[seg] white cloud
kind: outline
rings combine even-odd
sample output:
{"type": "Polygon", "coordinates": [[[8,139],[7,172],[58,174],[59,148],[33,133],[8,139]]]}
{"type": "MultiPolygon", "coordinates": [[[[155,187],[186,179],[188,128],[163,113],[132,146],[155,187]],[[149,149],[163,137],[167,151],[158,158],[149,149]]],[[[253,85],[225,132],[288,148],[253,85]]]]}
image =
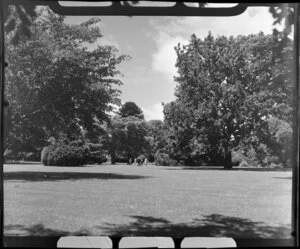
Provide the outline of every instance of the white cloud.
{"type": "Polygon", "coordinates": [[[164,118],[163,112],[163,108],[161,103],[158,103],[153,105],[148,108],[142,108],[144,115],[146,120],[163,120],[164,118]]]}
{"type": "Polygon", "coordinates": [[[230,17],[166,17],[161,19],[153,18],[148,21],[155,31],[152,35],[148,36],[153,38],[156,44],[156,51],[152,57],[152,69],[165,75],[169,82],[173,82],[173,76],[175,76],[177,71],[175,66],[176,60],[176,54],[174,48],[178,43],[186,44],[190,38],[191,35],[193,34],[202,39],[211,31],[214,36],[223,35],[227,36],[246,35],[256,33],[262,31],[267,34],[272,34],[273,25],[273,20],[266,6],[265,8],[258,7],[256,8],[248,8],[246,12],[238,16],[230,17]]]}
{"type": "Polygon", "coordinates": [[[177,71],[175,65],[177,57],[174,48],[180,41],[181,45],[183,43],[187,43],[187,40],[182,37],[179,36],[175,37],[171,37],[167,35],[166,35],[165,39],[161,39],[158,43],[158,51],[152,55],[152,69],[155,69],[154,70],[162,73],[166,76],[169,81],[173,81],[173,77],[177,74],[177,71]]]}

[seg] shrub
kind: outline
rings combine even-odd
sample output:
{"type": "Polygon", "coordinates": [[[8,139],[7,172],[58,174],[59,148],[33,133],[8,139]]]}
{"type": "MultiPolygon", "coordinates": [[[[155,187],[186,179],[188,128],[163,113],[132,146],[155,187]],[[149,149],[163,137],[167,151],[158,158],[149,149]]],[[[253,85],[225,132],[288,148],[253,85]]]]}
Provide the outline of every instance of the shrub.
{"type": "Polygon", "coordinates": [[[48,160],[48,154],[53,151],[55,150],[55,146],[51,145],[48,146],[43,148],[42,152],[41,153],[41,161],[43,164],[44,165],[49,165],[48,160]]]}
{"type": "Polygon", "coordinates": [[[176,166],[181,165],[175,160],[170,158],[168,154],[162,153],[158,153],[155,155],[155,159],[156,165],[165,166],[176,166]]]}
{"type": "Polygon", "coordinates": [[[80,166],[85,164],[90,155],[89,149],[86,147],[79,147],[67,145],[51,145],[49,146],[44,148],[42,152],[42,163],[47,166],[80,166]]]}
{"type": "Polygon", "coordinates": [[[103,145],[102,144],[88,143],[87,144],[87,145],[90,151],[92,152],[99,151],[103,150],[103,145]]]}
{"type": "Polygon", "coordinates": [[[276,169],[277,168],[284,168],[284,165],[281,163],[278,164],[272,163],[268,166],[268,168],[272,168],[276,169]]]}
{"type": "Polygon", "coordinates": [[[87,160],[88,163],[93,163],[102,164],[102,163],[107,161],[107,159],[105,155],[105,151],[103,150],[103,146],[102,144],[88,143],[87,142],[87,146],[90,152],[89,156],[87,160]]]}
{"type": "Polygon", "coordinates": [[[85,142],[83,140],[79,139],[71,141],[68,143],[70,146],[81,147],[85,145],[85,142]]]}
{"type": "Polygon", "coordinates": [[[148,157],[149,162],[152,163],[155,161],[155,156],[152,154],[151,153],[148,157]]]}
{"type": "Polygon", "coordinates": [[[88,163],[94,163],[101,164],[107,161],[107,159],[103,152],[101,151],[92,151],[94,152],[90,152],[89,159],[88,158],[88,163]]]}
{"type": "Polygon", "coordinates": [[[233,166],[237,166],[241,164],[243,161],[247,161],[246,158],[241,152],[237,151],[233,151],[232,154],[232,164],[233,166]]]}
{"type": "Polygon", "coordinates": [[[115,160],[116,163],[128,163],[128,159],[124,157],[117,157],[115,160]]]}
{"type": "Polygon", "coordinates": [[[247,161],[243,160],[239,165],[239,167],[248,167],[249,166],[247,161]]]}
{"type": "Polygon", "coordinates": [[[41,157],[41,153],[39,152],[28,152],[30,153],[26,153],[25,158],[26,161],[30,161],[39,162],[41,157]]]}
{"type": "Polygon", "coordinates": [[[5,162],[10,162],[27,161],[36,161],[36,162],[40,161],[41,157],[41,153],[38,151],[31,152],[21,151],[17,151],[7,150],[4,152],[4,156],[5,162]]]}
{"type": "Polygon", "coordinates": [[[259,164],[259,162],[257,156],[258,155],[255,150],[252,146],[248,146],[241,149],[241,148],[232,152],[232,165],[235,166],[239,166],[244,160],[244,166],[246,162],[249,166],[258,166],[259,164]]]}

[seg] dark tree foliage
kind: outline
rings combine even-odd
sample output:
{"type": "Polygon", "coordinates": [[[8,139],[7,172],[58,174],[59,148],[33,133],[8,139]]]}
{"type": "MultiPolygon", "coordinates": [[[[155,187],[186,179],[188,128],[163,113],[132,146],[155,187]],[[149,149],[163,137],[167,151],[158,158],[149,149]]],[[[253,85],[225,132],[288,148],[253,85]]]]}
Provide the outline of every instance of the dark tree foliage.
{"type": "Polygon", "coordinates": [[[99,27],[95,27],[100,21],[97,17],[79,25],[68,25],[64,23],[64,17],[55,14],[46,8],[42,8],[38,14],[31,26],[31,38],[20,42],[16,45],[7,43],[7,59],[10,65],[6,73],[6,96],[10,103],[10,112],[8,116],[8,129],[7,150],[32,151],[40,150],[47,143],[47,139],[52,136],[57,137],[60,132],[67,134],[70,139],[75,139],[84,132],[87,138],[96,137],[101,131],[100,124],[109,119],[108,113],[112,110],[111,104],[119,104],[119,98],[120,91],[118,87],[122,82],[114,77],[120,72],[115,67],[129,57],[125,56],[118,56],[116,48],[109,46],[100,46],[93,50],[88,50],[85,44],[92,43],[102,37],[99,27]]]}
{"type": "Polygon", "coordinates": [[[126,102],[126,103],[122,105],[119,111],[119,115],[122,117],[128,117],[132,116],[136,117],[140,119],[144,119],[144,117],[142,109],[139,107],[133,102],[126,102]]]}
{"type": "Polygon", "coordinates": [[[181,46],[180,44],[175,48],[177,55],[177,65],[179,76],[174,79],[178,83],[175,92],[176,100],[166,105],[164,109],[165,121],[170,128],[169,154],[175,159],[184,160],[186,164],[207,164],[222,165],[226,168],[231,168],[231,151],[243,143],[257,145],[270,142],[265,138],[270,138],[268,119],[275,116],[287,122],[291,121],[292,109],[291,97],[292,85],[289,77],[283,78],[274,77],[280,69],[282,74],[290,73],[286,67],[278,68],[274,62],[273,57],[274,40],[272,36],[268,36],[263,34],[233,37],[228,38],[223,36],[215,38],[209,33],[203,41],[193,34],[188,45],[181,46]]]}
{"type": "Polygon", "coordinates": [[[146,122],[134,116],[129,116],[127,117],[114,117],[112,120],[111,129],[110,148],[110,152],[112,159],[112,163],[115,163],[116,157],[125,158],[128,163],[130,158],[135,158],[140,155],[144,154],[148,154],[150,147],[149,141],[147,138],[147,131],[146,122]]]}
{"type": "Polygon", "coordinates": [[[296,3],[283,3],[279,6],[270,6],[269,11],[272,15],[274,19],[273,25],[275,26],[275,25],[279,24],[283,25],[283,29],[280,31],[276,28],[273,29],[273,34],[276,41],[276,45],[274,51],[274,56],[281,58],[281,51],[285,48],[290,41],[288,37],[292,31],[292,28],[294,24],[294,16],[295,18],[294,9],[296,3]]]}
{"type": "Polygon", "coordinates": [[[4,18],[5,24],[4,22],[5,33],[6,31],[8,35],[7,37],[11,43],[16,44],[21,40],[27,39],[30,38],[30,27],[33,21],[36,16],[35,6],[33,5],[9,5],[11,6],[4,5],[4,11],[3,9],[4,14],[4,18]]]}

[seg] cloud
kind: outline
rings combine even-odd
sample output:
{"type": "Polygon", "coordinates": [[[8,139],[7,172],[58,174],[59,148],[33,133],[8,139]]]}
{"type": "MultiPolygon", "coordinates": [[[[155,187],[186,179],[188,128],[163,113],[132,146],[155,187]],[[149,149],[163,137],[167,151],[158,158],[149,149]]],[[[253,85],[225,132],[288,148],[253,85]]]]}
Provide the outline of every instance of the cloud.
{"type": "Polygon", "coordinates": [[[267,34],[272,34],[273,25],[273,19],[266,6],[265,7],[248,8],[246,12],[238,16],[230,17],[174,17],[154,18],[150,19],[149,23],[155,32],[148,36],[153,39],[156,45],[156,50],[152,57],[152,69],[163,74],[167,78],[169,82],[173,82],[173,76],[175,76],[177,72],[175,65],[177,57],[174,48],[178,43],[187,44],[192,34],[193,34],[202,39],[211,31],[214,36],[223,35],[227,36],[246,35],[256,33],[262,31],[267,34]]]}
{"type": "Polygon", "coordinates": [[[166,39],[162,39],[159,43],[157,52],[152,55],[152,69],[161,73],[164,74],[169,81],[173,81],[173,77],[178,74],[175,66],[177,57],[176,54],[174,47],[179,43],[187,43],[187,40],[180,36],[172,37],[166,35],[166,39]]]}
{"type": "Polygon", "coordinates": [[[161,103],[158,103],[153,105],[148,108],[142,108],[144,115],[146,120],[163,120],[164,118],[163,112],[163,108],[161,103]]]}

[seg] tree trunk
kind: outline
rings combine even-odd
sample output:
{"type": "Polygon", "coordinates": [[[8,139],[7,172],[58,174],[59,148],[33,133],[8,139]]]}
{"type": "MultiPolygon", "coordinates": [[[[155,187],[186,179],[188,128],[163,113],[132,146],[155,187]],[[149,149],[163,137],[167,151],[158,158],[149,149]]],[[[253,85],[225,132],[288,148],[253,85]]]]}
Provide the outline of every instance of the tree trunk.
{"type": "Polygon", "coordinates": [[[232,169],[232,161],[231,152],[228,148],[224,148],[224,169],[232,169]]]}
{"type": "Polygon", "coordinates": [[[115,164],[116,162],[116,158],[115,151],[113,150],[111,150],[111,164],[115,164]]]}

